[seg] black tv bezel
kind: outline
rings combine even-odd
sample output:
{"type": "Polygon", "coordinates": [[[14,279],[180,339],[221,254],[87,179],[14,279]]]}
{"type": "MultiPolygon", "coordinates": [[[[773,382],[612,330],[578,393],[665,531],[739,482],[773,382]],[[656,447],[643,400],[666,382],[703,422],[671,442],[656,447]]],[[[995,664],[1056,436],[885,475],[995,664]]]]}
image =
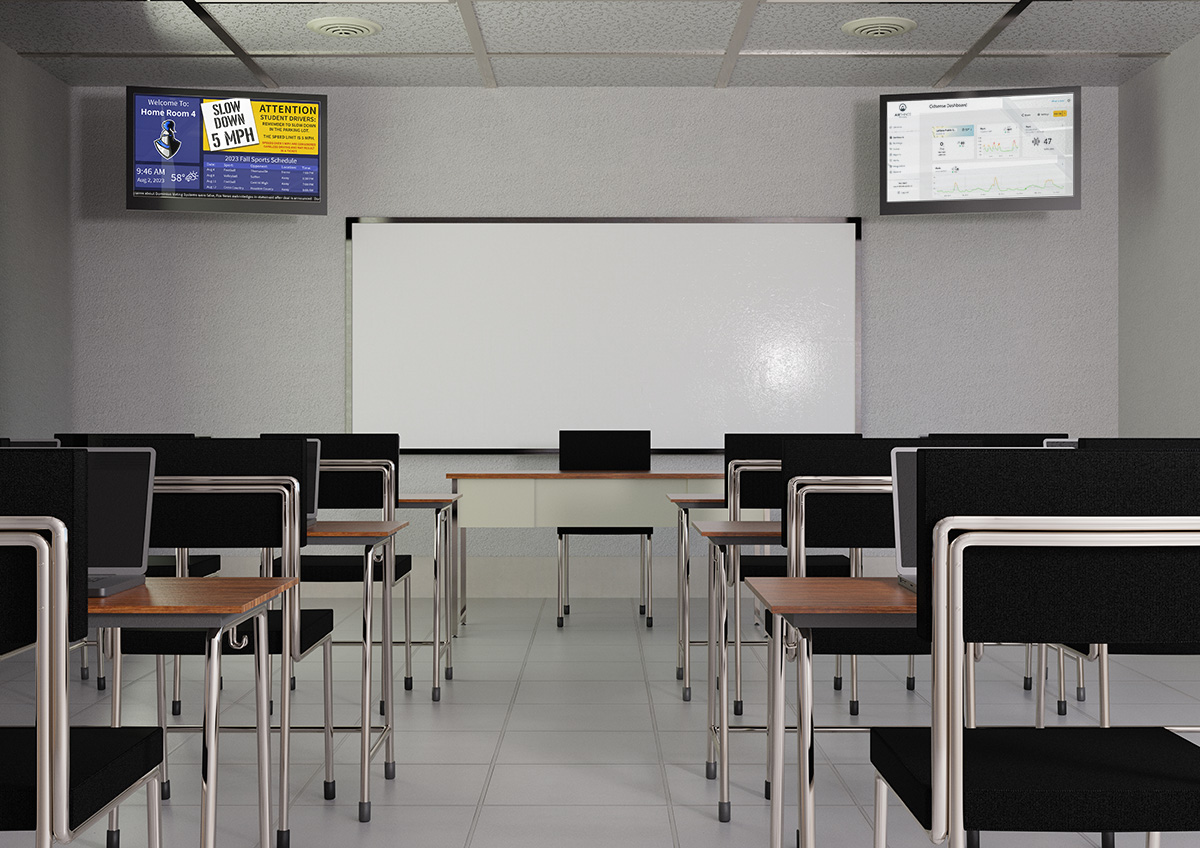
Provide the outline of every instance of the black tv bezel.
{"type": "Polygon", "coordinates": [[[274,214],[327,215],[327,95],[287,94],[262,91],[227,90],[144,86],[126,86],[126,209],[274,214]],[[319,200],[258,200],[249,195],[243,198],[209,198],[194,195],[182,197],[167,194],[154,196],[135,196],[133,184],[134,154],[134,130],[133,111],[135,94],[170,96],[214,97],[218,98],[245,97],[260,100],[268,99],[289,102],[317,102],[320,107],[318,124],[319,200]]]}
{"type": "Polygon", "coordinates": [[[929,214],[947,214],[985,212],[1065,210],[1081,210],[1081,127],[1082,123],[1081,102],[1081,86],[1052,86],[1048,87],[926,92],[911,94],[880,94],[879,113],[879,215],[929,214]],[[887,200],[887,156],[886,139],[889,104],[902,101],[1057,94],[1074,94],[1073,143],[1073,195],[1064,197],[999,198],[992,199],[893,201],[887,200]]]}

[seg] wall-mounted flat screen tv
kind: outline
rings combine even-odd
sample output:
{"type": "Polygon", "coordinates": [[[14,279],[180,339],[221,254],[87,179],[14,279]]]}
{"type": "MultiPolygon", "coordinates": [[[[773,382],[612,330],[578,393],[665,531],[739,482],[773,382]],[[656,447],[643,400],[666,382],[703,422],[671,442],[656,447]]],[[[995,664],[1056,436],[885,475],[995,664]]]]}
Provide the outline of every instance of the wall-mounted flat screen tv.
{"type": "Polygon", "coordinates": [[[1022,89],[885,95],[880,96],[880,214],[893,214],[1080,209],[1080,87],[1022,89]]]}
{"type": "Polygon", "coordinates": [[[298,214],[326,214],[326,156],[327,98],[323,95],[307,95],[172,88],[127,87],[127,152],[126,208],[141,209],[298,214]]]}

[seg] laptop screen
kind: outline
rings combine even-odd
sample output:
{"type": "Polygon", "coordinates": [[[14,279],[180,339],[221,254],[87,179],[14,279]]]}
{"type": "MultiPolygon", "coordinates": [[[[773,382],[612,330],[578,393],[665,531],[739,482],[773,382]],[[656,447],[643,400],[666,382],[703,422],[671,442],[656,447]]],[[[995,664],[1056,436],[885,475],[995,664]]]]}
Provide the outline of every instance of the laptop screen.
{"type": "Polygon", "coordinates": [[[152,449],[104,449],[90,448],[88,452],[88,572],[104,574],[143,574],[146,570],[154,474],[155,454],[152,449]]]}

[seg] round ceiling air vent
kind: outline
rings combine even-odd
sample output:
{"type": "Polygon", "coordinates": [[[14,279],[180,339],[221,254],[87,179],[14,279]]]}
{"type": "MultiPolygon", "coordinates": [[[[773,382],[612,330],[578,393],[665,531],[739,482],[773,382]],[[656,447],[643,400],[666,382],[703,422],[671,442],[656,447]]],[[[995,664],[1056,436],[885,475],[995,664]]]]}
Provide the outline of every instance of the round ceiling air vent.
{"type": "Polygon", "coordinates": [[[307,28],[315,32],[329,36],[343,38],[363,37],[376,34],[382,31],[382,27],[378,24],[365,19],[349,17],[324,17],[311,20],[307,23],[307,28]]]}
{"type": "Polygon", "coordinates": [[[841,30],[850,35],[868,38],[880,38],[900,35],[908,32],[916,28],[916,22],[910,19],[897,17],[869,17],[850,21],[842,25],[841,30]]]}

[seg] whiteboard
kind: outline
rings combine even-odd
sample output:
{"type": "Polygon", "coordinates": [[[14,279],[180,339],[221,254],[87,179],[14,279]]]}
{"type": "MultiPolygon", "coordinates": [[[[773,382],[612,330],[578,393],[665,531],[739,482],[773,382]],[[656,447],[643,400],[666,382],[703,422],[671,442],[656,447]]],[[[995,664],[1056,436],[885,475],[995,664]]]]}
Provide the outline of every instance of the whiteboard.
{"type": "Polygon", "coordinates": [[[354,432],[399,432],[406,448],[554,448],[560,429],[650,429],[655,448],[720,448],[726,432],[848,432],[856,430],[858,385],[856,220],[507,220],[351,219],[348,230],[350,425],[354,432]]]}

